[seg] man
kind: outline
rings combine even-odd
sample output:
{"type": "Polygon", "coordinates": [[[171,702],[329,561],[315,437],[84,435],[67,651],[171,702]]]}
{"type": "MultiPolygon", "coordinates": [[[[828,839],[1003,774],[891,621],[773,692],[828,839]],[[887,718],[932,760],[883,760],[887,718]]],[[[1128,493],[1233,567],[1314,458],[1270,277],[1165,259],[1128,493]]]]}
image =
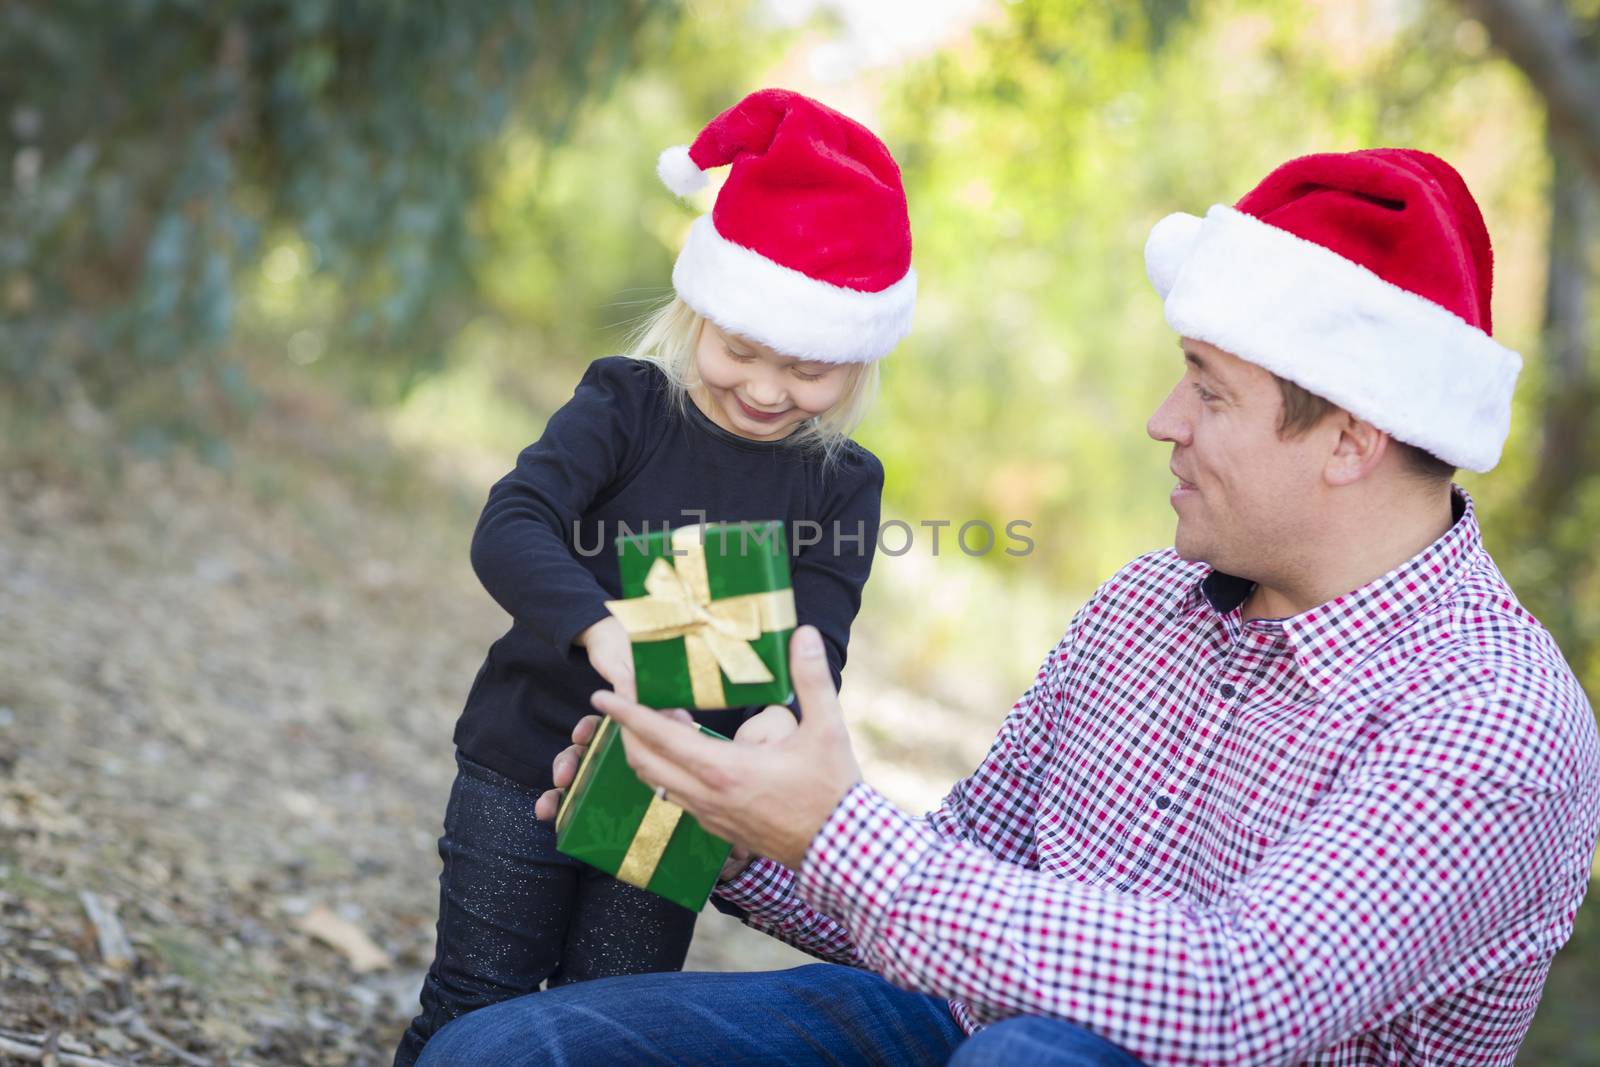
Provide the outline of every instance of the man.
{"type": "MultiPolygon", "coordinates": [[[[672,974],[610,980],[535,995],[463,1018],[436,1037],[423,1064],[559,1062],[1196,1063],[1512,1063],[1587,884],[1600,818],[1600,750],[1590,706],[1548,635],[1518,604],[1482,545],[1470,499],[1449,480],[1458,465],[1486,471],[1499,459],[1520,359],[1490,339],[1491,250],[1479,211],[1458,174],[1419,151],[1378,150],[1291,160],[1233,207],[1163,220],[1147,244],[1147,268],[1182,344],[1185,375],[1148,423],[1149,435],[1172,446],[1176,547],[1135,560],[1094,593],[1013,709],[983,764],[924,819],[899,812],[859,777],[815,633],[799,630],[791,652],[804,720],[791,736],[761,747],[724,745],[607,692],[594,704],[620,721],[635,770],[711,828],[760,856],[717,890],[752,925],[840,963],[764,975],[672,974]]],[[[570,782],[576,749],[558,759],[557,782],[570,782]]]]}

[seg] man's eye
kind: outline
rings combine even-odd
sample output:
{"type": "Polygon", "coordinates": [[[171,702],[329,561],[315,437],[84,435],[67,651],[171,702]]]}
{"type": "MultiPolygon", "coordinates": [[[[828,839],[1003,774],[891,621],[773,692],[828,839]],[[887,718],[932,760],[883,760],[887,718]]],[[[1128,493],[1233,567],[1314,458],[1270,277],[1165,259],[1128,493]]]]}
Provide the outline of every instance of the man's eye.
{"type": "Polygon", "coordinates": [[[1209,402],[1216,399],[1216,395],[1197,383],[1194,387],[1197,394],[1203,402],[1209,402]]]}

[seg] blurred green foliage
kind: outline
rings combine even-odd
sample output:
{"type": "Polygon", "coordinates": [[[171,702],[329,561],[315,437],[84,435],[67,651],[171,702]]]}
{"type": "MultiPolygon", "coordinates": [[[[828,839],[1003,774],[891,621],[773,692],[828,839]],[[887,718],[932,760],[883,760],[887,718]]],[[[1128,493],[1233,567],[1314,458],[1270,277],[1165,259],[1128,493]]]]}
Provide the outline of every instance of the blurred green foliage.
{"type": "Polygon", "coordinates": [[[80,393],[101,404],[134,390],[154,395],[156,408],[218,392],[239,402],[249,397],[239,364],[224,357],[240,317],[240,281],[274,237],[287,233],[301,241],[311,272],[331,280],[329,342],[356,371],[349,380],[381,395],[436,367],[478,283],[482,251],[471,224],[501,135],[512,113],[528,137],[559,142],[584,104],[636,63],[636,42],[675,13],[661,0],[483,0],[457,5],[366,0],[138,0],[110,5],[84,0],[0,3],[0,273],[0,371],[38,400],[53,402],[80,393]]]}
{"type": "MultiPolygon", "coordinates": [[[[639,41],[640,60],[613,88],[604,106],[589,108],[558,144],[513,120],[502,139],[497,168],[474,209],[475,229],[480,233],[477,289],[471,317],[452,339],[446,373],[419,383],[397,415],[408,441],[447,450],[470,446],[490,451],[503,464],[538,433],[544,417],[570,395],[587,362],[622,349],[631,328],[671,296],[671,268],[689,225],[709,202],[678,200],[659,183],[654,170],[659,152],[668,145],[687,143],[710,118],[759,85],[759,74],[779,58],[787,35],[763,23],[758,7],[744,0],[701,1],[691,17],[657,26],[639,41]]],[[[305,321],[305,301],[291,301],[270,323],[281,330],[305,321]]]]}

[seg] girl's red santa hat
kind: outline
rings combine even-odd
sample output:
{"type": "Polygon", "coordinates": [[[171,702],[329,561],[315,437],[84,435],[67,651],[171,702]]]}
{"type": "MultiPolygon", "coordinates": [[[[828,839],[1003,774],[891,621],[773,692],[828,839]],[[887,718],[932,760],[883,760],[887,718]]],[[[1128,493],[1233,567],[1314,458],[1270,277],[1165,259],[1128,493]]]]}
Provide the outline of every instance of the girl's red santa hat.
{"type": "Polygon", "coordinates": [[[883,142],[861,124],[799,93],[770,88],[751,94],[713,120],[691,144],[662,151],[657,172],[670,190],[684,197],[707,184],[706,169],[732,164],[711,213],[696,220],[673,271],[673,287],[688,305],[723,328],[761,342],[784,354],[829,363],[869,362],[883,357],[909,332],[916,293],[908,212],[899,169],[883,142]]]}
{"type": "Polygon", "coordinates": [[[1496,465],[1508,432],[1512,394],[1522,358],[1491,339],[1492,248],[1480,211],[1460,175],[1440,158],[1412,149],[1375,149],[1301,157],[1278,167],[1233,207],[1213,206],[1203,218],[1174,213],[1154,226],[1146,246],[1147,274],[1165,304],[1166,320],[1178,334],[1208,342],[1323,397],[1403,441],[1458,467],[1484,472],[1496,465]]]}

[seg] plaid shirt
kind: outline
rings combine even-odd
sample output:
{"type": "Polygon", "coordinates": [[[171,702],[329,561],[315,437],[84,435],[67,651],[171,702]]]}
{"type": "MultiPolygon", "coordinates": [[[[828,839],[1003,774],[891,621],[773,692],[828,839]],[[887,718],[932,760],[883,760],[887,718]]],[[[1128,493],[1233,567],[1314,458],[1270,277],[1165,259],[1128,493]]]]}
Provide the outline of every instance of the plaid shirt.
{"type": "Polygon", "coordinates": [[[923,819],[900,812],[864,782],[850,791],[816,837],[798,874],[761,860],[717,892],[747,912],[746,922],[822,957],[872,968],[899,985],[947,997],[966,1030],[1018,1013],[1064,1017],[1106,1036],[1149,1063],[1510,1064],[1534,1014],[1551,957],[1568,936],[1589,878],[1600,815],[1600,747],[1588,702],[1547,632],[1519,605],[1483,547],[1469,498],[1458,490],[1454,527],[1419,555],[1366,586],[1288,620],[1242,619],[1249,583],[1160,551],[1128,565],[1090,598],[1008,717],[983,763],[923,819]]]}

